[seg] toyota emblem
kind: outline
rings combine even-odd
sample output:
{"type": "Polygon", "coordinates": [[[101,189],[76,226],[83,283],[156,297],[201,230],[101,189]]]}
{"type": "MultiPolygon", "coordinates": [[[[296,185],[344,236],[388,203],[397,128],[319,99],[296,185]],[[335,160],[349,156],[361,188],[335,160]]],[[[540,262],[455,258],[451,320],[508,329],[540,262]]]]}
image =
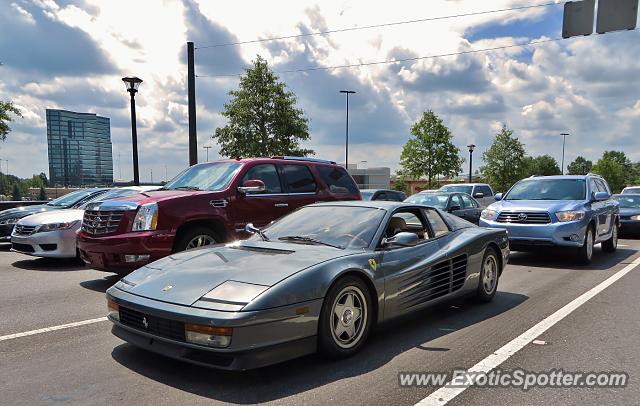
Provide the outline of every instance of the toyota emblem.
{"type": "Polygon", "coordinates": [[[520,213],[518,216],[518,220],[523,221],[527,220],[527,214],[525,213],[520,213]]]}

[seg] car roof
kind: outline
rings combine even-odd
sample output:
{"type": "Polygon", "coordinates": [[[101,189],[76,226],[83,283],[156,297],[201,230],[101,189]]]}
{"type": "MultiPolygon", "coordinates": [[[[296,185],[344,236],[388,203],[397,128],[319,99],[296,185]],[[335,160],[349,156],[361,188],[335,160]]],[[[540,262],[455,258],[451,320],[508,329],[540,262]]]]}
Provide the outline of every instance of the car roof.
{"type": "Polygon", "coordinates": [[[293,163],[318,164],[336,166],[341,166],[336,164],[336,162],[317,158],[307,157],[279,156],[275,156],[273,157],[254,157],[231,159],[223,159],[200,163],[196,165],[204,165],[222,162],[235,162],[240,163],[259,162],[272,163],[276,162],[281,163],[293,163]]]}
{"type": "Polygon", "coordinates": [[[589,177],[592,177],[601,178],[601,176],[596,174],[589,174],[585,175],[562,175],[540,176],[534,176],[522,179],[523,180],[545,179],[550,179],[548,180],[557,179],[585,179],[589,177]]]}
{"type": "Polygon", "coordinates": [[[390,189],[360,189],[361,192],[373,192],[382,191],[399,192],[403,193],[400,191],[398,191],[390,189]]]}
{"type": "Polygon", "coordinates": [[[452,186],[479,186],[477,185],[486,186],[490,186],[486,183],[449,183],[451,184],[444,185],[441,187],[452,186]]]}
{"type": "Polygon", "coordinates": [[[424,207],[432,207],[428,206],[419,204],[393,201],[387,201],[376,200],[372,201],[343,201],[325,202],[321,202],[310,205],[311,206],[330,206],[353,207],[359,207],[374,208],[388,210],[395,210],[396,208],[407,207],[413,207],[417,206],[424,207]]]}

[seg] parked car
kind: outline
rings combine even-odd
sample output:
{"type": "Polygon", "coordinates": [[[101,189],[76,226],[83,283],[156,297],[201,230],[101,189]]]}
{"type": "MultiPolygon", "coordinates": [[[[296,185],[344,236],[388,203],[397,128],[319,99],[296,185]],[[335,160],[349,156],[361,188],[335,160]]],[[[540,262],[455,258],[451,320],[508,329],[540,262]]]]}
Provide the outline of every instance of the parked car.
{"type": "Polygon", "coordinates": [[[88,189],[83,189],[68,193],[43,205],[36,205],[26,206],[0,211],[0,241],[10,242],[12,233],[15,225],[19,220],[29,215],[36,213],[77,207],[81,205],[94,197],[107,191],[107,188],[90,188],[88,189]]]}
{"type": "Polygon", "coordinates": [[[108,317],[113,323],[112,333],[124,340],[149,351],[204,366],[235,370],[251,369],[320,351],[329,357],[346,357],[360,350],[376,324],[464,295],[472,295],[481,302],[490,302],[497,291],[498,280],[508,261],[508,239],[505,230],[480,229],[431,207],[406,203],[372,201],[323,203],[303,207],[261,230],[246,226],[258,233],[248,240],[179,253],[152,263],[126,276],[107,291],[108,317]]]}
{"type": "Polygon", "coordinates": [[[452,184],[446,185],[440,188],[439,191],[444,192],[458,192],[465,193],[473,197],[479,203],[482,208],[486,207],[496,201],[493,190],[490,185],[483,183],[464,183],[460,184],[452,184]]]}
{"type": "Polygon", "coordinates": [[[375,200],[396,201],[401,202],[405,200],[406,196],[404,192],[394,190],[380,189],[361,189],[360,192],[361,192],[362,200],[369,200],[367,201],[375,200]]]}
{"type": "Polygon", "coordinates": [[[16,224],[11,237],[12,251],[38,257],[63,258],[72,258],[77,256],[77,232],[79,231],[84,213],[84,207],[88,204],[93,202],[102,201],[148,191],[157,190],[160,186],[132,186],[128,187],[116,188],[96,196],[78,208],[43,212],[30,215],[21,219],[16,224]]]}
{"type": "Polygon", "coordinates": [[[612,196],[620,205],[620,232],[628,234],[636,234],[640,232],[640,194],[624,193],[612,196]]]}
{"type": "Polygon", "coordinates": [[[435,207],[464,219],[472,223],[477,225],[479,221],[481,210],[479,203],[469,195],[465,193],[453,192],[435,192],[429,193],[421,192],[411,196],[404,201],[406,202],[425,205],[435,207]]]}
{"type": "Polygon", "coordinates": [[[629,186],[622,189],[621,194],[640,194],[640,186],[629,186]]]}
{"type": "Polygon", "coordinates": [[[555,246],[573,248],[579,260],[584,263],[589,263],[592,258],[594,244],[601,243],[603,251],[612,252],[616,250],[617,244],[620,209],[617,201],[612,198],[610,189],[606,181],[600,176],[590,174],[585,176],[548,176],[527,178],[518,182],[503,196],[499,194],[495,196],[499,201],[491,205],[481,213],[480,226],[507,229],[509,233],[510,245],[513,250],[522,250],[534,246],[555,246]]]}
{"type": "Polygon", "coordinates": [[[127,273],[145,264],[173,253],[203,246],[247,237],[245,226],[250,222],[261,228],[276,219],[300,207],[317,202],[361,199],[357,186],[345,169],[333,162],[309,158],[279,157],[215,161],[192,166],[184,171],[158,191],[88,205],[78,237],[78,246],[82,259],[93,268],[120,273],[127,273]]]}

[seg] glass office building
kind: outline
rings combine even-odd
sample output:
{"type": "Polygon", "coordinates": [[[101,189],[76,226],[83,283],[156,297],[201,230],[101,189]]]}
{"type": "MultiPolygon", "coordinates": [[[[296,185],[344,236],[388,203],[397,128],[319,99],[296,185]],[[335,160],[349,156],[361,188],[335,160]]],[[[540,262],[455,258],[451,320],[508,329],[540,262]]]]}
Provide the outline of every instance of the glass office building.
{"type": "Polygon", "coordinates": [[[112,147],[110,132],[110,119],[90,113],[80,113],[61,110],[46,109],[49,170],[49,178],[52,184],[62,186],[108,186],[113,184],[113,170],[112,147]]]}

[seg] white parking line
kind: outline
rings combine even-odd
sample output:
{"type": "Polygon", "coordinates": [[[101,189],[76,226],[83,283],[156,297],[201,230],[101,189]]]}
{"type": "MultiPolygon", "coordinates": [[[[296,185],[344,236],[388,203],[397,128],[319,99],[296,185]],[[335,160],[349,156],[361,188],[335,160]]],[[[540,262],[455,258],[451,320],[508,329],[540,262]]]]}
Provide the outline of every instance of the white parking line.
{"type": "MultiPolygon", "coordinates": [[[[558,310],[493,353],[470,368],[467,372],[476,373],[487,373],[498,366],[561,320],[608,287],[640,265],[640,258],[637,259],[607,279],[558,310]]],[[[469,386],[448,387],[450,382],[438,389],[416,404],[418,406],[440,406],[445,405],[466,390],[469,386]]]]}
{"type": "Polygon", "coordinates": [[[81,321],[60,325],[24,332],[0,336],[0,341],[4,341],[28,336],[40,334],[53,331],[71,328],[105,321],[107,320],[107,316],[98,318],[81,321]]]}

